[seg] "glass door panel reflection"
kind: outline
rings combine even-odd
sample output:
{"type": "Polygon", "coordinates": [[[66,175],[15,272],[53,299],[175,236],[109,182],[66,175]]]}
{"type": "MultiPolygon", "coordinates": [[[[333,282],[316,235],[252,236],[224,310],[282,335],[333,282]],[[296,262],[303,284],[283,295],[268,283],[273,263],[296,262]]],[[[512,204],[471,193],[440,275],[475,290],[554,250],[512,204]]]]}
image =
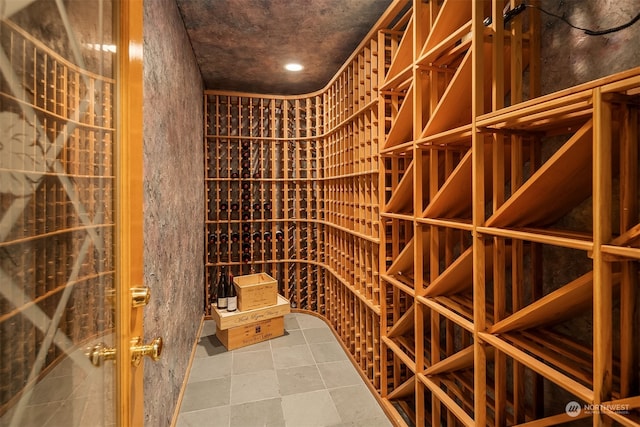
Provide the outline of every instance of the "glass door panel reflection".
{"type": "Polygon", "coordinates": [[[114,363],[104,363],[97,369],[86,355],[88,349],[99,343],[114,345],[114,191],[114,71],[115,57],[112,3],[100,0],[11,0],[1,2],[0,57],[0,426],[115,426],[114,363]]]}

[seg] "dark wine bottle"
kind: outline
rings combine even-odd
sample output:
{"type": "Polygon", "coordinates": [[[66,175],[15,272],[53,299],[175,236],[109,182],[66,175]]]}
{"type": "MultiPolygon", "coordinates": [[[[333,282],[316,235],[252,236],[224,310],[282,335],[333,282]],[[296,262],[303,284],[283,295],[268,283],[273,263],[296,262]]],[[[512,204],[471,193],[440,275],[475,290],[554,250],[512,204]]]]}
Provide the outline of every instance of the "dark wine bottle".
{"type": "Polygon", "coordinates": [[[237,310],[237,293],[231,274],[230,274],[228,282],[229,282],[228,286],[227,299],[227,311],[232,312],[237,310]]]}
{"type": "Polygon", "coordinates": [[[228,237],[227,233],[221,233],[220,236],[220,242],[223,243],[227,243],[228,241],[228,237]]]}
{"type": "Polygon", "coordinates": [[[231,211],[238,211],[239,207],[239,204],[236,202],[232,202],[231,205],[231,211]]]}
{"type": "Polygon", "coordinates": [[[270,242],[272,238],[271,233],[270,231],[266,231],[263,237],[265,241],[270,242]]]}
{"type": "Polygon", "coordinates": [[[227,308],[228,301],[227,298],[228,282],[228,278],[226,272],[226,268],[222,265],[220,272],[220,276],[218,281],[217,294],[217,308],[221,310],[227,308]]]}
{"type": "Polygon", "coordinates": [[[250,262],[251,258],[251,255],[248,253],[243,253],[242,257],[242,261],[246,263],[250,262]]]}
{"type": "Polygon", "coordinates": [[[251,245],[248,243],[243,243],[243,251],[245,254],[250,252],[251,248],[251,245]]]}
{"type": "Polygon", "coordinates": [[[233,171],[231,174],[231,178],[234,179],[240,178],[239,177],[239,173],[237,171],[233,171]]]}
{"type": "Polygon", "coordinates": [[[250,172],[248,168],[244,168],[242,171],[242,178],[250,178],[250,172]]]}
{"type": "Polygon", "coordinates": [[[241,143],[241,147],[246,150],[247,149],[250,147],[250,142],[247,140],[243,140],[241,143]]]}
{"type": "Polygon", "coordinates": [[[217,237],[215,233],[210,233],[209,236],[209,240],[208,238],[209,244],[215,244],[217,240],[217,237]]]}
{"type": "Polygon", "coordinates": [[[219,206],[220,213],[221,212],[226,212],[228,208],[228,206],[226,202],[221,202],[219,206]]]}
{"type": "Polygon", "coordinates": [[[250,224],[248,223],[243,223],[242,226],[242,231],[245,232],[249,232],[250,230],[250,224]]]}
{"type": "Polygon", "coordinates": [[[243,237],[243,242],[247,243],[248,242],[251,240],[251,236],[249,232],[243,232],[242,239],[243,237]]]}
{"type": "Polygon", "coordinates": [[[275,236],[277,241],[282,241],[284,238],[284,234],[282,230],[277,230],[275,236]]]}
{"type": "Polygon", "coordinates": [[[260,242],[262,237],[262,233],[258,231],[255,231],[253,234],[253,241],[256,242],[260,242]]]}
{"type": "Polygon", "coordinates": [[[234,243],[238,242],[240,237],[238,232],[233,231],[231,235],[231,241],[234,243]]]}
{"type": "Polygon", "coordinates": [[[253,210],[257,212],[259,212],[261,209],[261,207],[260,203],[254,203],[253,206],[253,210]]]}

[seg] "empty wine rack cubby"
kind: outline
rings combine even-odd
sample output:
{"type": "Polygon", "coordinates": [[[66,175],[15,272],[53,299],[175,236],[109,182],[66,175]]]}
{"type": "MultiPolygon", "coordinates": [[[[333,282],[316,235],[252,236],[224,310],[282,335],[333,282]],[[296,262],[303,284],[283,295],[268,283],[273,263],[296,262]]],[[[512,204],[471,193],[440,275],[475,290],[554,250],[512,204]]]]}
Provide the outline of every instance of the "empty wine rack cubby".
{"type": "Polygon", "coordinates": [[[515,1],[396,0],[325,88],[307,96],[279,96],[211,91],[205,92],[206,268],[208,301],[219,267],[225,264],[234,275],[263,271],[273,276],[294,308],[314,312],[328,320],[395,424],[424,426],[537,425],[638,425],[640,418],[640,367],[638,265],[640,258],[640,170],[639,166],[640,72],[638,68],[542,96],[540,92],[540,16],[537,8],[528,7],[517,14],[506,13],[515,1]]]}

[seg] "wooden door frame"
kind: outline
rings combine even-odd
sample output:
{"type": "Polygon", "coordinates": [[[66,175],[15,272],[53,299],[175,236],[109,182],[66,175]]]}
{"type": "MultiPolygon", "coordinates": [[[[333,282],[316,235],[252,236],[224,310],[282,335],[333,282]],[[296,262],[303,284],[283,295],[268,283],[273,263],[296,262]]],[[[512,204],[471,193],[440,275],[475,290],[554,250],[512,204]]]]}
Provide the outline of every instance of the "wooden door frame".
{"type": "Polygon", "coordinates": [[[117,147],[115,155],[116,175],[116,287],[117,291],[116,314],[116,424],[123,427],[144,425],[143,374],[143,363],[134,369],[131,363],[131,337],[143,336],[143,313],[141,308],[132,309],[130,287],[144,285],[143,252],[143,95],[143,0],[124,0],[116,2],[117,32],[117,92],[115,113],[117,117],[117,147]]]}

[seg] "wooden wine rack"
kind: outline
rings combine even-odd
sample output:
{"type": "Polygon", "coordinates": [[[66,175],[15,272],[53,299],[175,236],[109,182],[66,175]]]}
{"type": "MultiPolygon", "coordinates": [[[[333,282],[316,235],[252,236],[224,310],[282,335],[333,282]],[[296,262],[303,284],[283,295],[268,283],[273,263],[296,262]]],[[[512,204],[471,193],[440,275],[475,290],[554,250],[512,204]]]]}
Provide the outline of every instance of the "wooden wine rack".
{"type": "Polygon", "coordinates": [[[219,265],[230,265],[235,275],[258,268],[273,275],[296,308],[319,313],[330,322],[397,425],[554,425],[567,422],[636,425],[640,420],[640,371],[638,265],[640,259],[639,152],[640,68],[540,97],[539,17],[534,7],[504,23],[505,1],[394,1],[379,23],[323,91],[295,98],[206,91],[207,235],[233,231],[244,224],[241,218],[220,217],[219,202],[234,199],[234,187],[245,181],[229,177],[241,164],[243,142],[250,146],[253,177],[248,178],[253,200],[274,205],[268,218],[261,210],[246,220],[252,230],[283,231],[283,241],[255,244],[248,263],[222,254],[232,252],[230,245],[207,244],[207,281],[212,285],[219,265]],[[579,415],[565,410],[572,401],[581,407],[579,415]]]}

